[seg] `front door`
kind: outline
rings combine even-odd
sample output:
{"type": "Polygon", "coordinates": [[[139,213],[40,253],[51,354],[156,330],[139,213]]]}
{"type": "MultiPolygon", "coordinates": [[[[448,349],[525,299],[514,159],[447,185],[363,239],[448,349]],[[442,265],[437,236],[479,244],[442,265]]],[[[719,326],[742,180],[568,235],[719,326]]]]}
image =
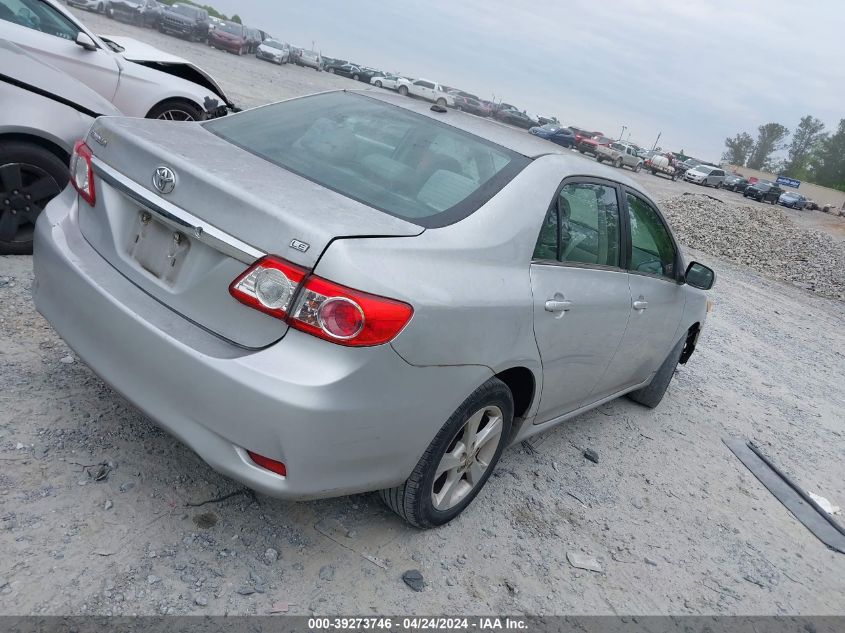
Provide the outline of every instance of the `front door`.
{"type": "MultiPolygon", "coordinates": [[[[682,263],[680,254],[668,228],[654,205],[639,194],[625,190],[625,207],[629,226],[630,240],[626,257],[632,301],[631,318],[617,357],[608,372],[605,382],[605,391],[614,391],[643,382],[654,373],[684,333],[679,331],[685,302],[684,285],[679,282],[682,263]]],[[[596,400],[609,393],[596,392],[596,400]]]]}
{"type": "Polygon", "coordinates": [[[620,265],[621,237],[618,189],[614,184],[598,180],[578,178],[565,180],[548,213],[539,237],[530,271],[534,304],[534,329],[543,367],[543,384],[536,423],[546,422],[576,409],[584,403],[606,371],[618,348],[626,328],[631,309],[628,275],[620,265]]]}
{"type": "Polygon", "coordinates": [[[56,67],[85,84],[108,100],[113,101],[119,79],[119,69],[116,61],[111,53],[100,48],[92,51],[86,50],[74,42],[81,28],[48,3],[38,0],[0,0],[0,39],[6,39],[16,44],[38,59],[56,67]]]}

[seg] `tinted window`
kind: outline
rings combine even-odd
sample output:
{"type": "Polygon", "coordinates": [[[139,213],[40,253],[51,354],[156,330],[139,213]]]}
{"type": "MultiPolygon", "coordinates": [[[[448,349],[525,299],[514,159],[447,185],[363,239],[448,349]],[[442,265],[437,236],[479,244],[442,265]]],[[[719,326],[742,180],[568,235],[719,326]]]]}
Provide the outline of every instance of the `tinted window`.
{"type": "Polygon", "coordinates": [[[424,81],[418,81],[414,84],[423,87],[430,88],[434,88],[434,84],[430,82],[424,81]]]}
{"type": "Polygon", "coordinates": [[[529,162],[527,158],[483,139],[426,117],[357,93],[333,92],[287,101],[204,123],[208,130],[254,154],[326,187],[387,213],[427,226],[441,226],[467,216],[488,200],[529,162]]]}
{"type": "Polygon", "coordinates": [[[80,30],[77,26],[63,15],[55,10],[46,3],[36,0],[0,0],[0,19],[53,36],[74,41],[80,30]]]}
{"type": "Polygon", "coordinates": [[[606,266],[619,266],[619,212],[615,188],[603,185],[588,183],[571,183],[563,187],[541,230],[535,250],[534,258],[541,260],[556,260],[567,263],[579,263],[606,266]]]}
{"type": "Polygon", "coordinates": [[[649,204],[637,196],[627,193],[627,201],[631,231],[631,247],[630,270],[676,279],[676,252],[670,233],[655,209],[649,204]]]}

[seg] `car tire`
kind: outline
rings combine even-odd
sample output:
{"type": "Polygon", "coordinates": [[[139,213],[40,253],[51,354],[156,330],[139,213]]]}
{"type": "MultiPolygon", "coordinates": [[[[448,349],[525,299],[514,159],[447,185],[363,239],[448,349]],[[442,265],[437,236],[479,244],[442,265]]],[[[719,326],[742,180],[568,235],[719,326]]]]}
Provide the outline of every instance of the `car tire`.
{"type": "Polygon", "coordinates": [[[585,150],[582,146],[578,146],[578,150],[581,154],[585,154],[585,150]]]}
{"type": "Polygon", "coordinates": [[[404,85],[400,85],[398,89],[399,94],[403,96],[408,96],[408,87],[404,85]]]}
{"type": "Polygon", "coordinates": [[[106,14],[105,13],[105,8],[106,8],[103,2],[101,2],[97,4],[96,13],[106,14]]]}
{"type": "Polygon", "coordinates": [[[394,488],[382,490],[380,494],[386,505],[401,517],[417,528],[429,528],[445,524],[460,514],[472,501],[484,485],[494,469],[502,451],[509,441],[513,418],[513,399],[509,388],[497,378],[491,378],[479,387],[463,402],[442,427],[427,448],[409,477],[403,484],[394,488]],[[484,468],[476,473],[477,481],[470,481],[472,469],[466,470],[460,463],[461,457],[454,457],[456,451],[466,455],[462,447],[467,439],[479,437],[470,430],[473,422],[482,430],[489,427],[494,434],[487,435],[489,441],[474,449],[475,454],[486,453],[483,459],[469,461],[484,468]],[[450,490],[463,495],[453,504],[448,498],[442,498],[443,507],[438,509],[436,499],[438,487],[441,494],[447,497],[450,490]],[[456,466],[437,474],[448,451],[453,453],[456,466]],[[451,476],[454,483],[447,488],[451,476]]]}
{"type": "Polygon", "coordinates": [[[354,81],[358,81],[359,79],[359,75],[357,74],[353,74],[352,78],[354,81]]]}
{"type": "Polygon", "coordinates": [[[623,161],[620,157],[620,159],[617,159],[614,164],[615,167],[621,169],[623,166],[623,161]]]}
{"type": "Polygon", "coordinates": [[[242,56],[244,53],[245,48],[246,47],[242,46],[238,49],[237,54],[238,56],[242,56]]]}
{"type": "Polygon", "coordinates": [[[596,161],[597,163],[601,163],[603,162],[603,158],[601,155],[597,155],[596,157],[596,161]]]}
{"type": "Polygon", "coordinates": [[[638,173],[641,171],[642,167],[642,163],[637,163],[637,164],[634,169],[635,172],[638,173]]]}
{"type": "Polygon", "coordinates": [[[675,371],[686,343],[686,338],[684,337],[674,346],[655,374],[650,384],[644,387],[628,393],[627,397],[637,403],[650,408],[655,408],[662,400],[667,390],[675,371]]]}
{"type": "Polygon", "coordinates": [[[151,119],[158,119],[174,121],[201,121],[206,119],[206,114],[198,105],[182,100],[167,100],[156,105],[148,112],[146,118],[151,119]]]}
{"type": "Polygon", "coordinates": [[[69,179],[67,162],[44,148],[27,142],[13,141],[0,144],[0,237],[7,237],[1,234],[5,230],[7,222],[15,222],[14,234],[6,239],[0,239],[0,255],[23,255],[32,253],[33,238],[35,221],[48,202],[62,191],[69,179]],[[29,205],[25,196],[27,190],[34,189],[37,185],[39,192],[29,205]],[[30,210],[17,208],[22,204],[26,204],[30,210]],[[16,207],[13,214],[12,204],[16,207]]]}
{"type": "Polygon", "coordinates": [[[376,81],[375,84],[377,87],[382,88],[382,82],[380,81],[376,81]]]}
{"type": "Polygon", "coordinates": [[[447,103],[445,99],[441,98],[440,98],[436,100],[436,104],[442,107],[446,107],[447,103]]]}

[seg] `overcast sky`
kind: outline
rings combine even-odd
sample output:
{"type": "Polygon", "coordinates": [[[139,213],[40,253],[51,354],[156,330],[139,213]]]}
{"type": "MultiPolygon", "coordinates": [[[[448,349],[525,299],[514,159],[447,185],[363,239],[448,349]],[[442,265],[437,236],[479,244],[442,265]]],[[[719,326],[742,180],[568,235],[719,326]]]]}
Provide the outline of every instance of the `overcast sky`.
{"type": "Polygon", "coordinates": [[[559,1],[451,0],[206,0],[227,14],[238,13],[245,23],[265,30],[282,40],[305,48],[314,43],[323,54],[391,71],[436,80],[490,99],[494,96],[534,114],[555,115],[565,124],[595,129],[618,138],[626,125],[625,137],[650,148],[661,131],[660,146],[714,161],[722,155],[725,138],[743,130],[755,135],[758,124],[775,121],[794,129],[803,114],[818,116],[832,130],[845,115],[845,0],[806,0],[801,3],[784,0],[571,0],[559,1]]]}

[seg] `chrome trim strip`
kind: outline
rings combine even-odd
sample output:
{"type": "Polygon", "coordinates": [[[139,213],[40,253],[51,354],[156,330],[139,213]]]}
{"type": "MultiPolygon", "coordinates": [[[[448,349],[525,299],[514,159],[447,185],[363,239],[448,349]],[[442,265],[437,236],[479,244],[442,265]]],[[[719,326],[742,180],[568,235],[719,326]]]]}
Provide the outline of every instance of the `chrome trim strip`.
{"type": "Polygon", "coordinates": [[[174,228],[187,232],[191,238],[204,243],[217,250],[246,264],[251,264],[267,254],[243,242],[195,216],[146,189],[106,164],[96,157],[91,158],[94,173],[110,185],[132,199],[144,208],[154,213],[164,222],[174,228]]]}

